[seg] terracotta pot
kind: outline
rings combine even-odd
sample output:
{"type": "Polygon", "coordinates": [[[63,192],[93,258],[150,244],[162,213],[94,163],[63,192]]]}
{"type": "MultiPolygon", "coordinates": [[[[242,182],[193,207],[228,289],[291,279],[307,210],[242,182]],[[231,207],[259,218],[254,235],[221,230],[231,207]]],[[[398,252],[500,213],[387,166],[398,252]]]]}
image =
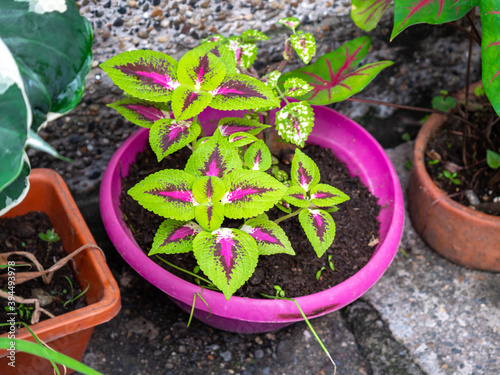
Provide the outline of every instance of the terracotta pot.
{"type": "Polygon", "coordinates": [[[415,144],[413,158],[413,167],[410,177],[408,192],[409,211],[412,222],[416,230],[430,247],[443,256],[453,262],[468,268],[500,272],[500,217],[484,214],[464,206],[447,197],[445,193],[436,186],[428,174],[425,167],[424,153],[429,141],[446,120],[444,116],[432,114],[419,131],[415,144]]]}
{"type": "MultiPolygon", "coordinates": [[[[121,213],[119,197],[121,193],[122,176],[128,176],[129,167],[148,144],[148,129],[141,129],[126,141],[113,156],[103,177],[100,194],[100,208],[104,225],[111,240],[124,259],[143,277],[164,292],[185,311],[190,312],[194,293],[201,293],[210,308],[198,299],[195,307],[194,316],[203,322],[217,328],[233,332],[248,333],[265,332],[281,328],[303,319],[293,301],[234,297],[227,301],[222,293],[200,288],[172,274],[157,264],[145,254],[137,244],[121,213]]],[[[315,124],[313,132],[309,138],[310,142],[332,149],[337,157],[346,163],[351,174],[359,176],[362,181],[378,199],[382,208],[378,219],[380,223],[380,241],[371,260],[357,273],[342,283],[324,291],[296,299],[309,318],[317,317],[339,309],[357,299],[376,283],[390,264],[398,248],[402,232],[404,217],[404,204],[399,180],[390,161],[382,148],[363,128],[344,116],[326,107],[314,106],[315,116],[315,124]]],[[[237,116],[242,114],[235,111],[224,112],[207,109],[199,117],[206,134],[212,134],[221,116],[237,116]]]]}
{"type": "MultiPolygon", "coordinates": [[[[38,337],[53,349],[77,360],[81,360],[93,331],[94,326],[105,322],[116,316],[120,309],[120,295],[118,286],[110,271],[102,254],[98,249],[89,248],[74,257],[78,271],[76,275],[82,289],[87,287],[87,280],[91,285],[85,295],[87,306],[39,323],[30,327],[38,337]]],[[[25,214],[31,211],[44,211],[50,218],[55,230],[62,240],[65,251],[70,253],[86,244],[96,244],[66,185],[62,179],[55,171],[48,169],[34,169],[30,176],[30,189],[25,199],[17,206],[11,209],[4,217],[11,217],[25,214]]],[[[10,361],[6,356],[6,350],[0,350],[0,367],[2,375],[27,374],[42,374],[53,375],[53,368],[48,360],[25,353],[17,352],[15,356],[15,369],[8,365],[10,361]]],[[[31,336],[24,327],[17,333],[15,338],[35,342],[31,336]]],[[[0,337],[7,337],[6,333],[0,337]]]]}

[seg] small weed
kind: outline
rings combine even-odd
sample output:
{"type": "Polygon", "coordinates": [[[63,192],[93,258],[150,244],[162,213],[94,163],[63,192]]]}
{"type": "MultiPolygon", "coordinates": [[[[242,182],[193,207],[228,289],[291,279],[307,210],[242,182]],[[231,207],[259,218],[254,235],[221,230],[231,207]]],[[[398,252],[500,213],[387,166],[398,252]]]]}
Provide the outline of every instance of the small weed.
{"type": "Polygon", "coordinates": [[[436,159],[434,160],[428,161],[428,165],[434,165],[440,162],[438,161],[440,160],[436,159]]]}
{"type": "Polygon", "coordinates": [[[48,243],[58,242],[56,241],[60,240],[60,238],[53,228],[44,233],[39,233],[39,238],[48,243]]]}
{"type": "Polygon", "coordinates": [[[445,170],[437,176],[439,177],[437,178],[442,178],[440,179],[446,178],[451,182],[456,185],[461,185],[461,181],[456,177],[458,176],[456,172],[452,173],[446,170],[445,170]]]}
{"type": "Polygon", "coordinates": [[[279,285],[274,285],[274,289],[276,290],[276,297],[281,297],[281,298],[285,297],[285,291],[283,290],[282,289],[279,285]]]}
{"type": "Polygon", "coordinates": [[[332,259],[333,255],[328,255],[328,264],[331,270],[334,271],[335,271],[335,268],[333,263],[331,259],[332,259]]]}
{"type": "MultiPolygon", "coordinates": [[[[33,312],[34,308],[29,306],[23,305],[25,304],[20,303],[19,305],[14,308],[21,320],[30,321],[33,314],[33,312]]],[[[5,310],[9,312],[11,311],[11,307],[9,306],[5,306],[5,310]]]]}
{"type": "Polygon", "coordinates": [[[409,171],[411,170],[412,166],[412,161],[408,159],[405,163],[405,168],[409,171]]]}
{"type": "Polygon", "coordinates": [[[323,271],[327,268],[326,267],[322,267],[321,269],[317,271],[315,277],[316,275],[316,280],[319,280],[321,276],[322,272],[323,271]]]}

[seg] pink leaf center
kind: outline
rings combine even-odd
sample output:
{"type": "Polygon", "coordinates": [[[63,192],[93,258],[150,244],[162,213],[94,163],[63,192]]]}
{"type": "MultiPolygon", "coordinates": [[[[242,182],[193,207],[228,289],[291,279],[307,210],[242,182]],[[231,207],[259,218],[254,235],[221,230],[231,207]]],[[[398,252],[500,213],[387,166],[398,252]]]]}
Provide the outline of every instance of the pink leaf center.
{"type": "Polygon", "coordinates": [[[160,194],[158,195],[166,196],[174,199],[179,200],[186,202],[193,202],[194,198],[191,191],[163,191],[158,193],[160,194]]]}
{"type": "Polygon", "coordinates": [[[152,79],[153,81],[154,82],[170,90],[174,90],[176,88],[181,85],[177,82],[172,80],[172,78],[166,75],[161,75],[155,72],[137,71],[136,74],[145,77],[152,79]]]}

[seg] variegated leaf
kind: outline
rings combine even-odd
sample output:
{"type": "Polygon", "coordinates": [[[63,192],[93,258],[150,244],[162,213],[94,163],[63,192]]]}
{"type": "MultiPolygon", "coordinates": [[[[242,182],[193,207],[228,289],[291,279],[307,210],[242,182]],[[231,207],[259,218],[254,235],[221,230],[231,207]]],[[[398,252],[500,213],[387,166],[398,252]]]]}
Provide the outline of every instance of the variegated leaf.
{"type": "Polygon", "coordinates": [[[204,203],[210,203],[219,202],[226,192],[226,187],[223,181],[219,178],[215,176],[204,176],[198,178],[194,183],[192,187],[193,194],[197,202],[201,204],[204,203]]]}
{"type": "Polygon", "coordinates": [[[318,257],[321,257],[332,244],[335,237],[335,224],[330,214],[323,210],[305,209],[299,213],[299,221],[305,232],[307,237],[314,249],[318,257]]]}
{"type": "Polygon", "coordinates": [[[318,184],[311,188],[310,192],[311,202],[319,207],[328,207],[342,203],[350,199],[347,195],[338,189],[332,186],[325,184],[318,184]]]}
{"type": "Polygon", "coordinates": [[[266,83],[269,87],[274,88],[277,84],[280,77],[282,73],[279,71],[275,70],[270,72],[269,73],[262,77],[262,81],[266,83]]]}
{"type": "Polygon", "coordinates": [[[298,18],[294,17],[287,17],[279,20],[277,23],[285,26],[290,29],[290,30],[295,31],[295,28],[300,24],[300,20],[298,18]]]}
{"type": "Polygon", "coordinates": [[[244,170],[236,170],[225,176],[224,181],[228,191],[220,201],[225,204],[225,216],[234,219],[253,217],[262,213],[273,207],[276,202],[280,200],[286,191],[287,187],[269,175],[263,172],[244,170]]]}
{"type": "Polygon", "coordinates": [[[254,135],[247,133],[242,132],[238,132],[230,135],[228,139],[231,144],[236,148],[240,148],[244,146],[248,145],[256,141],[257,141],[257,139],[254,135]]]}
{"type": "Polygon", "coordinates": [[[169,56],[161,52],[143,50],[138,51],[130,51],[124,52],[99,65],[106,72],[116,85],[129,94],[138,98],[158,102],[166,102],[170,100],[173,90],[180,85],[176,77],[177,62],[169,56]]]}
{"type": "Polygon", "coordinates": [[[210,107],[221,110],[236,110],[251,109],[270,106],[275,107],[279,106],[279,101],[273,91],[264,83],[255,78],[241,74],[235,74],[225,78],[219,87],[209,92],[214,96],[212,101],[210,107]]]}
{"type": "Polygon", "coordinates": [[[250,169],[256,171],[267,171],[271,166],[272,162],[272,158],[271,153],[269,149],[263,140],[258,140],[250,146],[245,153],[244,156],[245,165],[250,169]]]}
{"type": "Polygon", "coordinates": [[[180,59],[177,72],[179,82],[180,84],[194,87],[195,91],[203,90],[208,91],[217,88],[222,81],[226,74],[226,68],[224,62],[213,54],[209,52],[205,52],[201,49],[195,49],[188,52],[180,59]]]}
{"type": "Polygon", "coordinates": [[[245,132],[254,135],[260,133],[263,129],[271,127],[269,125],[265,125],[257,121],[249,119],[243,118],[231,117],[227,117],[220,120],[218,124],[218,128],[222,136],[228,137],[232,134],[240,132],[245,132]]]}
{"type": "Polygon", "coordinates": [[[170,218],[178,220],[190,220],[194,218],[194,205],[197,204],[192,192],[191,188],[195,180],[195,177],[183,171],[170,169],[166,169],[155,173],[148,176],[131,188],[128,192],[140,205],[156,214],[166,218],[170,218]]]}
{"type": "Polygon", "coordinates": [[[200,125],[196,122],[190,121],[179,121],[172,119],[163,119],[155,122],[151,128],[149,135],[149,141],[152,149],[156,155],[159,162],[166,156],[182,148],[197,138],[201,131],[200,125]]]}
{"type": "Polygon", "coordinates": [[[253,237],[257,244],[257,247],[259,251],[259,255],[270,255],[284,253],[291,255],[296,255],[287,236],[283,229],[277,224],[269,220],[256,218],[246,221],[241,230],[253,237]]]}
{"type": "Polygon", "coordinates": [[[301,147],[304,146],[314,125],[314,113],[312,108],[308,102],[303,101],[301,102],[293,102],[288,104],[276,113],[275,124],[278,134],[285,140],[301,147]]]}
{"type": "Polygon", "coordinates": [[[211,42],[205,43],[195,48],[201,50],[207,53],[211,53],[224,62],[226,70],[226,74],[229,75],[237,74],[238,72],[237,65],[236,65],[234,53],[231,48],[227,45],[227,41],[225,39],[215,42],[211,42]]]}
{"type": "Polygon", "coordinates": [[[163,221],[156,233],[153,241],[152,248],[148,255],[161,254],[173,254],[189,252],[193,250],[193,241],[196,235],[203,230],[199,225],[193,222],[185,222],[168,219],[163,221]]]}
{"type": "Polygon", "coordinates": [[[149,102],[144,100],[133,98],[127,98],[108,105],[108,106],[116,110],[128,120],[137,125],[147,128],[151,128],[155,121],[170,118],[170,112],[168,107],[166,104],[157,102],[149,102]]]}
{"type": "Polygon", "coordinates": [[[267,35],[260,31],[252,29],[244,31],[241,35],[241,38],[244,43],[255,43],[259,41],[265,41],[270,39],[267,35]]]}
{"type": "Polygon", "coordinates": [[[316,42],[314,36],[310,33],[300,33],[291,35],[290,39],[292,46],[298,55],[305,64],[308,64],[312,58],[316,53],[316,42]]]}
{"type": "Polygon", "coordinates": [[[201,269],[207,276],[223,293],[228,301],[235,291],[240,287],[250,278],[254,271],[258,261],[259,254],[255,240],[249,234],[237,229],[225,228],[221,228],[212,232],[202,232],[197,235],[194,241],[194,254],[201,269]]]}
{"type": "Polygon", "coordinates": [[[381,18],[390,7],[393,0],[352,0],[351,13],[351,17],[354,23],[360,28],[365,31],[370,31],[374,29],[380,20],[381,18]]]}
{"type": "Polygon", "coordinates": [[[244,68],[245,69],[249,69],[252,65],[256,58],[258,50],[256,45],[252,43],[246,43],[242,42],[240,37],[230,37],[228,46],[233,50],[235,56],[235,60],[236,64],[244,68]]]}
{"type": "Polygon", "coordinates": [[[208,231],[212,231],[218,229],[222,224],[224,220],[224,205],[218,201],[214,203],[206,203],[199,205],[195,207],[195,220],[199,223],[201,227],[208,231]]]}
{"type": "Polygon", "coordinates": [[[291,185],[288,189],[283,199],[287,202],[295,206],[300,207],[310,207],[311,203],[309,199],[305,190],[301,186],[297,185],[291,185]]]}
{"type": "Polygon", "coordinates": [[[221,178],[236,169],[242,169],[242,165],[241,160],[236,149],[231,145],[227,139],[212,137],[199,146],[191,156],[186,164],[185,171],[197,177],[206,176],[215,176],[221,178]]]}
{"type": "Polygon", "coordinates": [[[195,116],[202,112],[210,103],[212,100],[212,95],[206,91],[195,91],[191,86],[182,85],[175,89],[172,96],[172,110],[176,119],[179,120],[185,120],[195,116]]]}
{"type": "Polygon", "coordinates": [[[202,44],[204,44],[208,42],[217,42],[224,39],[224,37],[220,34],[214,34],[207,38],[202,39],[200,42],[202,44]]]}
{"type": "Polygon", "coordinates": [[[307,192],[313,187],[319,183],[320,179],[320,173],[318,168],[315,162],[309,157],[300,150],[296,148],[294,157],[292,161],[291,177],[292,181],[292,185],[296,185],[300,186],[307,192]]]}
{"type": "Polygon", "coordinates": [[[285,94],[286,96],[295,97],[301,96],[306,94],[314,88],[305,81],[305,80],[298,78],[288,78],[284,84],[284,87],[286,91],[285,94]]]}

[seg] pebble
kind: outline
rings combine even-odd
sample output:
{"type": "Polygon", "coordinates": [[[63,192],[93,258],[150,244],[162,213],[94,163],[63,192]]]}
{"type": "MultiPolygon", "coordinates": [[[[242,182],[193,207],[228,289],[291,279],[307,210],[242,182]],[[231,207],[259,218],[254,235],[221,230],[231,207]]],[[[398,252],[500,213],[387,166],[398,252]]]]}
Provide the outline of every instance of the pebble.
{"type": "Polygon", "coordinates": [[[158,42],[163,43],[167,43],[170,39],[170,37],[166,35],[163,35],[157,38],[158,42]]]}
{"type": "Polygon", "coordinates": [[[264,351],[261,349],[257,349],[256,351],[255,349],[254,356],[256,360],[258,360],[262,359],[264,356],[264,351]]]}
{"type": "Polygon", "coordinates": [[[226,362],[230,362],[232,359],[232,355],[230,351],[228,350],[229,351],[220,352],[219,354],[223,359],[226,362]]]}
{"type": "Polygon", "coordinates": [[[155,18],[156,17],[161,16],[159,15],[163,14],[162,10],[158,8],[154,9],[151,13],[151,17],[155,18]]]}
{"type": "Polygon", "coordinates": [[[476,206],[480,204],[481,203],[479,199],[473,190],[466,190],[465,193],[465,195],[469,202],[472,206],[476,206]]]}
{"type": "Polygon", "coordinates": [[[31,290],[32,296],[34,298],[38,299],[41,307],[42,306],[43,307],[48,305],[52,303],[53,301],[53,297],[47,292],[42,289],[36,288],[35,288],[31,290]]]}
{"type": "Polygon", "coordinates": [[[147,31],[141,30],[137,33],[137,36],[142,39],[147,39],[149,37],[149,33],[147,31]]]}
{"type": "Polygon", "coordinates": [[[113,26],[118,27],[122,26],[124,23],[123,19],[119,17],[117,17],[113,23],[113,26]]]}

